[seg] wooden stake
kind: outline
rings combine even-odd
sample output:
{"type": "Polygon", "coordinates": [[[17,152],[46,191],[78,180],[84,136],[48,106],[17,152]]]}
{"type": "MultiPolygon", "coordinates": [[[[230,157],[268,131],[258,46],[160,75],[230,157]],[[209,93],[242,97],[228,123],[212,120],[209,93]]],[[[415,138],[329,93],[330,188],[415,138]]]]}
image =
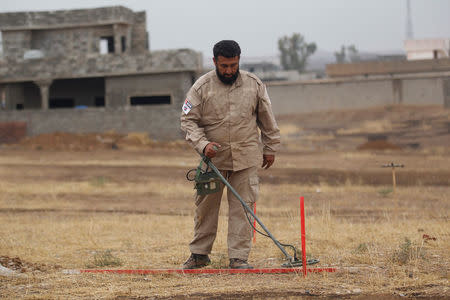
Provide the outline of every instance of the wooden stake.
{"type": "Polygon", "coordinates": [[[402,164],[395,164],[392,162],[389,164],[382,165],[383,169],[384,168],[390,167],[392,171],[392,176],[393,192],[394,196],[396,193],[396,176],[395,169],[396,167],[400,167],[402,168],[405,166],[402,164]]]}

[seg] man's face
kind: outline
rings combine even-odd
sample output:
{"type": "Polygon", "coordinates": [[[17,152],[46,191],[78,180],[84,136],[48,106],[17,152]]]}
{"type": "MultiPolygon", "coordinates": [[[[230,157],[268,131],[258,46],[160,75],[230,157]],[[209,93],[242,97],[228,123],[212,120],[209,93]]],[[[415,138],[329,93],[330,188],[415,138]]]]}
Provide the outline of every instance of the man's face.
{"type": "Polygon", "coordinates": [[[216,67],[216,73],[220,80],[224,83],[230,85],[234,83],[237,78],[239,74],[239,56],[229,58],[222,56],[218,56],[217,59],[213,58],[214,63],[216,67]]]}

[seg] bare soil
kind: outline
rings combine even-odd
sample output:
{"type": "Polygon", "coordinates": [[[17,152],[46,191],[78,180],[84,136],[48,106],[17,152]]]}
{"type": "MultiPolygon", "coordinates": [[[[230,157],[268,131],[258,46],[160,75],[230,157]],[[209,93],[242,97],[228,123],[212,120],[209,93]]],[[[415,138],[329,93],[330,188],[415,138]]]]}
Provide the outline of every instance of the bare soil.
{"type": "MultiPolygon", "coordinates": [[[[376,109],[279,116],[278,120],[283,136],[283,144],[274,166],[268,170],[260,170],[262,191],[257,213],[264,219],[273,220],[273,226],[297,218],[298,205],[296,198],[301,195],[308,199],[306,206],[308,217],[326,223],[335,220],[342,225],[363,229],[341,244],[332,239],[333,233],[323,236],[317,232],[311,238],[311,246],[328,245],[326,249],[314,248],[318,253],[329,252],[333,245],[339,248],[353,243],[359,252],[359,235],[371,235],[374,229],[364,231],[365,224],[370,228],[387,228],[405,221],[417,221],[412,234],[429,253],[423,267],[412,265],[404,269],[400,266],[383,268],[382,258],[370,252],[379,248],[376,239],[364,246],[372,262],[348,248],[345,257],[331,257],[336,263],[348,266],[351,262],[373,264],[378,271],[368,275],[364,272],[320,276],[313,275],[314,280],[302,282],[300,288],[291,282],[300,279],[293,276],[208,276],[192,279],[182,278],[104,277],[93,276],[88,278],[60,279],[61,268],[83,268],[72,256],[89,256],[93,250],[66,240],[70,254],[66,260],[42,254],[42,259],[29,254],[38,251],[46,252],[44,242],[40,244],[44,250],[37,250],[26,243],[42,233],[29,228],[44,221],[77,228],[88,221],[88,232],[81,236],[97,247],[112,236],[116,220],[125,227],[136,218],[163,220],[164,215],[176,222],[188,216],[192,220],[194,191],[184,177],[186,172],[198,165],[198,156],[183,141],[161,142],[151,140],[144,134],[121,135],[114,133],[77,134],[57,133],[28,138],[15,145],[5,145],[0,148],[0,219],[20,220],[27,229],[14,228],[0,222],[0,241],[12,247],[0,246],[0,265],[30,275],[33,279],[0,278],[0,291],[12,299],[24,290],[32,291],[29,297],[51,297],[90,298],[89,291],[96,291],[95,298],[138,299],[175,299],[189,297],[195,299],[260,299],[269,297],[283,299],[308,299],[320,297],[326,299],[400,299],[404,296],[448,299],[449,262],[445,253],[448,230],[429,223],[447,226],[450,207],[450,152],[449,111],[439,107],[413,107],[391,106],[376,109]],[[381,167],[392,162],[404,164],[404,168],[396,169],[398,192],[393,194],[391,169],[381,167]],[[158,294],[146,296],[123,290],[125,285],[153,288],[158,294]],[[101,238],[92,237],[97,218],[106,223],[104,231],[100,231],[101,238]],[[112,290],[121,291],[102,294],[98,289],[106,281],[112,290]],[[354,287],[375,285],[379,291],[362,292],[354,287]],[[201,292],[197,286],[212,285],[213,292],[201,292]],[[413,279],[433,277],[423,284],[413,279]],[[401,284],[392,283],[402,277],[401,284]],[[71,282],[76,282],[77,288],[71,286],[71,282]],[[285,288],[275,286],[275,281],[285,288]]],[[[174,247],[185,253],[185,242],[164,247],[145,245],[147,250],[139,252],[140,247],[127,240],[125,233],[121,241],[128,256],[160,255],[160,264],[179,265],[181,258],[173,258],[174,247]]],[[[395,230],[384,235],[392,243],[398,243],[397,237],[407,235],[395,230]]],[[[255,246],[256,258],[266,257],[264,246],[255,246]]],[[[61,256],[64,249],[54,246],[55,256],[61,256]]],[[[148,234],[147,228],[137,232],[141,235],[148,234]]],[[[163,221],[154,222],[154,226],[164,225],[163,221]]],[[[131,269],[139,262],[130,261],[131,269]]],[[[216,253],[215,259],[224,259],[216,253]]],[[[54,228],[55,233],[66,235],[54,228]]],[[[154,234],[166,235],[165,231],[154,234]]]]}

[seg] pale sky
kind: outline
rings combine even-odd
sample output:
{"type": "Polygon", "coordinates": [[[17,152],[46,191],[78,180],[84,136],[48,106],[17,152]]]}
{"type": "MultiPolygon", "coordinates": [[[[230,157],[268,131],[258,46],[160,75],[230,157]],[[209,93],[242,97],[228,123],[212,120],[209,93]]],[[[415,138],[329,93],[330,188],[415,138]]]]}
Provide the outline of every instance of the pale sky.
{"type": "MultiPolygon", "coordinates": [[[[151,50],[189,48],[202,52],[207,56],[211,55],[213,43],[223,39],[233,39],[239,42],[244,56],[272,56],[278,54],[277,39],[284,35],[290,35],[295,32],[303,34],[308,42],[315,42],[319,50],[333,52],[339,49],[342,44],[348,45],[353,44],[361,51],[377,52],[402,51],[406,32],[406,0],[230,0],[225,1],[211,0],[109,0],[0,0],[0,12],[53,10],[122,5],[136,11],[146,11],[151,50]]],[[[450,38],[450,0],[411,0],[414,38],[450,38]]]]}

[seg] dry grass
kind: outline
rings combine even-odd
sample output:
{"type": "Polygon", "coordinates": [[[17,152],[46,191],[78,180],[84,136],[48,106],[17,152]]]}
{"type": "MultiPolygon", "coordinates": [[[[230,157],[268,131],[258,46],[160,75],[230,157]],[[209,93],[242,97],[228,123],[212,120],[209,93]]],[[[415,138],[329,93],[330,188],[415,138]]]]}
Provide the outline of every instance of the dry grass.
{"type": "MultiPolygon", "coordinates": [[[[68,298],[171,297],[250,296],[294,297],[308,294],[327,296],[365,294],[397,294],[429,296],[449,296],[448,288],[450,252],[450,234],[448,219],[450,188],[445,186],[399,186],[395,195],[381,193],[390,186],[370,186],[349,182],[336,186],[324,181],[315,185],[287,182],[278,184],[262,183],[257,210],[264,222],[280,240],[300,246],[298,198],[301,194],[306,197],[307,255],[321,259],[321,266],[336,266],[342,270],[334,274],[313,274],[305,278],[298,275],[139,276],[127,275],[62,275],[62,269],[76,269],[105,265],[109,268],[177,268],[189,256],[187,245],[192,235],[193,216],[192,184],[185,181],[183,173],[197,164],[195,157],[180,151],[162,153],[118,152],[78,153],[52,152],[4,152],[0,160],[0,256],[18,257],[25,262],[42,265],[42,269],[24,273],[19,277],[0,277],[0,294],[7,298],[68,298]],[[423,239],[424,233],[436,239],[423,239]]],[[[276,169],[267,171],[264,175],[302,166],[378,170],[378,164],[392,157],[391,153],[378,154],[344,152],[334,153],[307,154],[300,158],[289,153],[278,155],[276,169]]],[[[278,267],[283,260],[279,250],[266,238],[258,237],[249,261],[258,267],[278,267]]],[[[222,207],[218,236],[212,253],[213,267],[226,267],[226,203],[222,207]]],[[[428,157],[428,169],[440,170],[448,164],[447,156],[434,154],[428,157]]],[[[417,158],[424,154],[418,153],[403,158],[412,169],[420,171],[427,165],[417,158]]]]}
{"type": "MultiPolygon", "coordinates": [[[[283,137],[283,148],[271,170],[260,171],[261,183],[257,212],[266,225],[279,240],[292,243],[300,248],[299,196],[305,196],[308,256],[320,259],[320,266],[336,266],[340,271],[336,273],[311,274],[306,278],[296,274],[284,275],[207,275],[189,276],[173,275],[143,276],[139,275],[63,274],[62,269],[103,268],[138,269],[179,267],[189,254],[187,245],[193,234],[193,185],[185,179],[185,172],[198,164],[197,154],[176,142],[158,147],[137,148],[132,151],[99,150],[86,152],[34,151],[16,147],[1,149],[0,164],[0,259],[18,257],[27,267],[23,273],[13,277],[0,276],[0,297],[9,298],[51,299],[68,298],[220,298],[296,298],[311,295],[327,297],[360,295],[364,298],[370,296],[449,297],[450,243],[449,211],[450,207],[448,130],[445,126],[450,114],[439,107],[410,107],[396,106],[363,111],[328,112],[286,116],[278,118],[283,137]],[[369,133],[388,134],[392,142],[404,145],[417,142],[421,145],[419,149],[404,148],[400,151],[355,152],[356,147],[365,142],[369,133]],[[391,184],[391,171],[380,166],[389,162],[402,163],[407,167],[397,171],[397,189],[394,195],[391,184]]],[[[279,267],[284,258],[269,239],[258,236],[249,260],[255,267],[279,267]]],[[[211,255],[213,268],[227,268],[226,222],[227,204],[223,201],[218,236],[211,255]]],[[[148,137],[136,134],[128,136],[129,144],[149,144],[148,137]]]]}

